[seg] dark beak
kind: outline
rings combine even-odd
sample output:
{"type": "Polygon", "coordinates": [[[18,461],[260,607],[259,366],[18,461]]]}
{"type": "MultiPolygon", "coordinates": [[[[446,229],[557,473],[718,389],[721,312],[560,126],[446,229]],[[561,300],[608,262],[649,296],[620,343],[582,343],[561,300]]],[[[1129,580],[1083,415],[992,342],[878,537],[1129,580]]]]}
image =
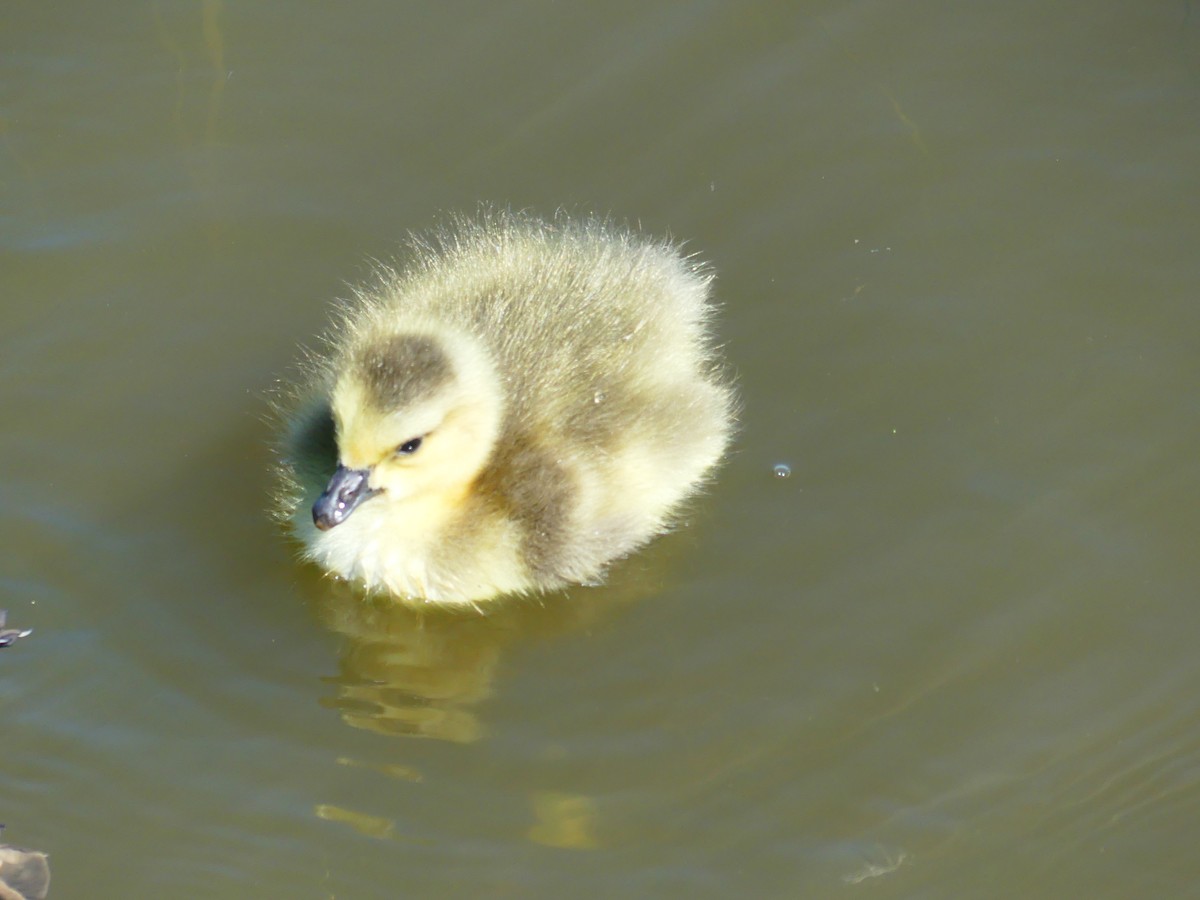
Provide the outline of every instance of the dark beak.
{"type": "Polygon", "coordinates": [[[319,530],[328,530],[345,521],[359,504],[380,492],[369,487],[369,470],[363,469],[352,470],[340,465],[329,481],[325,490],[315,502],[312,511],[314,523],[319,530]]]}

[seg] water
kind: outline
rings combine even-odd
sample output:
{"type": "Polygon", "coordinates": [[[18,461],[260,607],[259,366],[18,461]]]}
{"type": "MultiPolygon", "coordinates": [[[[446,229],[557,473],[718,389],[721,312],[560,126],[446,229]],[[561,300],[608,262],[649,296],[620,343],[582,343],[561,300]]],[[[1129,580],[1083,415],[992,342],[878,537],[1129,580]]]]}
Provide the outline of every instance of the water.
{"type": "Polygon", "coordinates": [[[51,852],[53,897],[829,897],[1200,896],[1193,835],[1200,812],[1197,393],[1200,34],[1188,3],[788,4],[227,4],[208,2],[17,5],[6,16],[0,113],[0,462],[0,608],[31,635],[0,651],[0,811],[7,841],[51,852]],[[614,571],[609,583],[467,619],[374,606],[297,565],[267,518],[267,393],[327,318],[327,303],[393,251],[401,233],[480,202],[600,211],[685,240],[717,268],[722,333],[745,405],[737,448],[685,528],[614,571]],[[763,477],[785,459],[791,478],[763,477]]]}

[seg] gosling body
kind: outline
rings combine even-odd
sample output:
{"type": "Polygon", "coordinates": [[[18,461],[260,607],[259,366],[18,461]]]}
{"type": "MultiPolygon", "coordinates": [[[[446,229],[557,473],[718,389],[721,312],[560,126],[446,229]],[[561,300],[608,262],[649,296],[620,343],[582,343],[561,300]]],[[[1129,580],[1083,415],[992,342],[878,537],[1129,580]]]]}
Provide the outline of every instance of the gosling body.
{"type": "Polygon", "coordinates": [[[599,580],[606,566],[668,528],[683,502],[702,484],[727,449],[735,400],[711,342],[710,274],[672,245],[597,221],[541,220],[513,213],[487,213],[477,220],[459,219],[411,245],[411,260],[401,271],[384,270],[349,302],[289,399],[280,470],[279,511],[303,546],[303,555],[333,574],[404,601],[461,604],[599,580]]]}

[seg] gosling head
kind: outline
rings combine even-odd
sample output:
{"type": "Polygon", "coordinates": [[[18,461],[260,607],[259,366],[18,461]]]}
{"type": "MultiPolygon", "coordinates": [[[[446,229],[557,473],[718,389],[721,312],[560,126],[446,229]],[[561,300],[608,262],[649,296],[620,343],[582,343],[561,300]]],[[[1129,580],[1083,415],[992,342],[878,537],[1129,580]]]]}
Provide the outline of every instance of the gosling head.
{"type": "Polygon", "coordinates": [[[456,334],[400,331],[364,336],[338,362],[331,400],[338,450],[338,467],[312,509],[316,527],[325,531],[343,523],[364,504],[440,498],[449,504],[465,495],[490,454],[499,429],[503,406],[496,374],[483,348],[475,340],[456,334]]]}

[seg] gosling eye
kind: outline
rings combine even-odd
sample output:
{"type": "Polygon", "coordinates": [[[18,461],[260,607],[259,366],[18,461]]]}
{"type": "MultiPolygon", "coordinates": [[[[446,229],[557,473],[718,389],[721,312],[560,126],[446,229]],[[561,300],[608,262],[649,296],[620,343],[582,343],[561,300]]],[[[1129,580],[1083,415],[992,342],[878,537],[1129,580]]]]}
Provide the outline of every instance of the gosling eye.
{"type": "Polygon", "coordinates": [[[397,447],[396,452],[399,455],[410,455],[416,452],[421,446],[423,439],[422,437],[415,437],[403,443],[397,447]]]}

